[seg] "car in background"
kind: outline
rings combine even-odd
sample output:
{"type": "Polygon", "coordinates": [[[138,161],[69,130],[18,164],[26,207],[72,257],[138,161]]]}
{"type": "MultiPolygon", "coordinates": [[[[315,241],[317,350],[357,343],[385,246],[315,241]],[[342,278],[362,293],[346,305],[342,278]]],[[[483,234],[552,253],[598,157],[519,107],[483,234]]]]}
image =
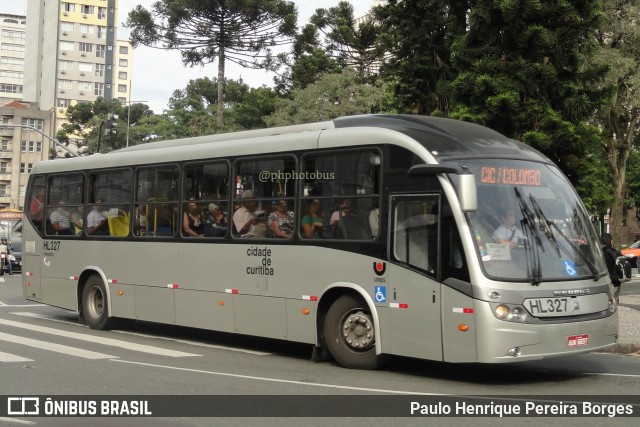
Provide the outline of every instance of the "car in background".
{"type": "Polygon", "coordinates": [[[640,256],[640,241],[638,241],[625,248],[621,250],[622,254],[630,261],[632,267],[637,267],[638,259],[640,256]]]}

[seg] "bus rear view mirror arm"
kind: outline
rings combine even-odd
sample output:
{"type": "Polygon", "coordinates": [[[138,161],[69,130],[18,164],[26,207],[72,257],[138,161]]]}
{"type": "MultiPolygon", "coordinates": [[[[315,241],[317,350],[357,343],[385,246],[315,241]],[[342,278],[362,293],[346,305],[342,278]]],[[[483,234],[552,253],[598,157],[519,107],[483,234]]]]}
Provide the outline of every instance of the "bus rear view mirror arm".
{"type": "Polygon", "coordinates": [[[409,169],[408,174],[411,176],[423,176],[443,173],[454,174],[458,176],[457,189],[458,197],[462,211],[473,211],[477,210],[477,195],[475,178],[472,172],[466,167],[462,166],[458,167],[450,166],[446,166],[435,164],[422,164],[413,166],[409,169]]]}

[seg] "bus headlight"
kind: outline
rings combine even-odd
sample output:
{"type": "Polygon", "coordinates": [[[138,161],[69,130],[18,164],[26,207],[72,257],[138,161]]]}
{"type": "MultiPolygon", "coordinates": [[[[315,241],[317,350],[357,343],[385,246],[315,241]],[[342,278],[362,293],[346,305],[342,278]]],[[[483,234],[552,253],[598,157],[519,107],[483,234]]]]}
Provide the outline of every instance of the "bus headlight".
{"type": "Polygon", "coordinates": [[[500,304],[494,307],[494,314],[497,319],[502,320],[522,323],[526,322],[527,317],[527,313],[523,306],[517,305],[510,306],[505,304],[500,304]]]}
{"type": "Polygon", "coordinates": [[[509,316],[510,312],[509,308],[505,305],[498,305],[494,310],[494,315],[500,320],[506,320],[509,316]]]}

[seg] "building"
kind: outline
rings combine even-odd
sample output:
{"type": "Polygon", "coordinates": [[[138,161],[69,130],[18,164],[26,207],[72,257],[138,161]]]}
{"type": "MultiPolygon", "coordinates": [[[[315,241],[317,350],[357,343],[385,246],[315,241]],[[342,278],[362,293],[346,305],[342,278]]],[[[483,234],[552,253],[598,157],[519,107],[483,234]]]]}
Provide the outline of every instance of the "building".
{"type": "Polygon", "coordinates": [[[31,169],[36,162],[48,159],[51,140],[45,136],[53,132],[53,111],[42,111],[34,104],[29,104],[17,101],[13,101],[0,107],[0,208],[23,209],[25,201],[25,190],[31,169]]]}
{"type": "MultiPolygon", "coordinates": [[[[117,99],[124,103],[130,99],[132,60],[132,48],[127,40],[117,40],[118,0],[81,0],[61,1],[29,0],[27,8],[26,43],[28,47],[25,57],[24,94],[23,100],[37,104],[43,111],[54,111],[55,128],[59,129],[66,120],[66,108],[77,103],[94,101],[98,96],[108,100],[117,99]]],[[[71,140],[81,144],[81,139],[71,140]]]]}
{"type": "Polygon", "coordinates": [[[0,105],[6,104],[14,100],[20,100],[23,96],[24,63],[26,32],[26,20],[25,16],[6,14],[0,13],[0,105]]]}

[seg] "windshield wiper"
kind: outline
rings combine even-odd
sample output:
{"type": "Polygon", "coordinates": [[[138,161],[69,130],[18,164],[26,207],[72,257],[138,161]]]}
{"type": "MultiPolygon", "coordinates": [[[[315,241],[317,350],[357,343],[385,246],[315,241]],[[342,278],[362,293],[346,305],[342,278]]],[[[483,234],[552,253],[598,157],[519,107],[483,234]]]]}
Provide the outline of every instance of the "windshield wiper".
{"type": "MultiPolygon", "coordinates": [[[[601,276],[595,267],[586,256],[560,229],[554,222],[547,219],[545,215],[534,196],[530,194],[529,198],[534,209],[540,221],[544,224],[545,234],[554,247],[559,256],[561,256],[560,250],[560,246],[557,241],[553,232],[552,228],[556,230],[563,239],[580,257],[591,271],[592,272],[594,281],[597,281],[601,276]]],[[[565,248],[563,250],[575,263],[575,257],[565,248]]]]}
{"type": "MultiPolygon", "coordinates": [[[[532,271],[529,271],[529,263],[527,263],[527,273],[528,277],[532,278],[532,286],[538,286],[541,282],[542,277],[540,256],[539,251],[541,247],[544,250],[542,243],[535,226],[535,220],[525,201],[517,187],[514,187],[515,193],[518,200],[523,218],[521,221],[526,226],[527,234],[531,237],[527,240],[531,241],[531,246],[535,246],[535,250],[531,250],[531,257],[533,265],[531,266],[532,271]],[[537,244],[533,245],[534,239],[537,244]]],[[[527,261],[529,258],[527,255],[527,261]]]]}
{"type": "Polygon", "coordinates": [[[546,216],[542,210],[534,196],[530,193],[529,198],[532,206],[537,217],[538,221],[541,225],[541,229],[544,233],[559,257],[561,256],[560,249],[557,241],[555,237],[551,228],[552,222],[547,219],[546,216]]]}

